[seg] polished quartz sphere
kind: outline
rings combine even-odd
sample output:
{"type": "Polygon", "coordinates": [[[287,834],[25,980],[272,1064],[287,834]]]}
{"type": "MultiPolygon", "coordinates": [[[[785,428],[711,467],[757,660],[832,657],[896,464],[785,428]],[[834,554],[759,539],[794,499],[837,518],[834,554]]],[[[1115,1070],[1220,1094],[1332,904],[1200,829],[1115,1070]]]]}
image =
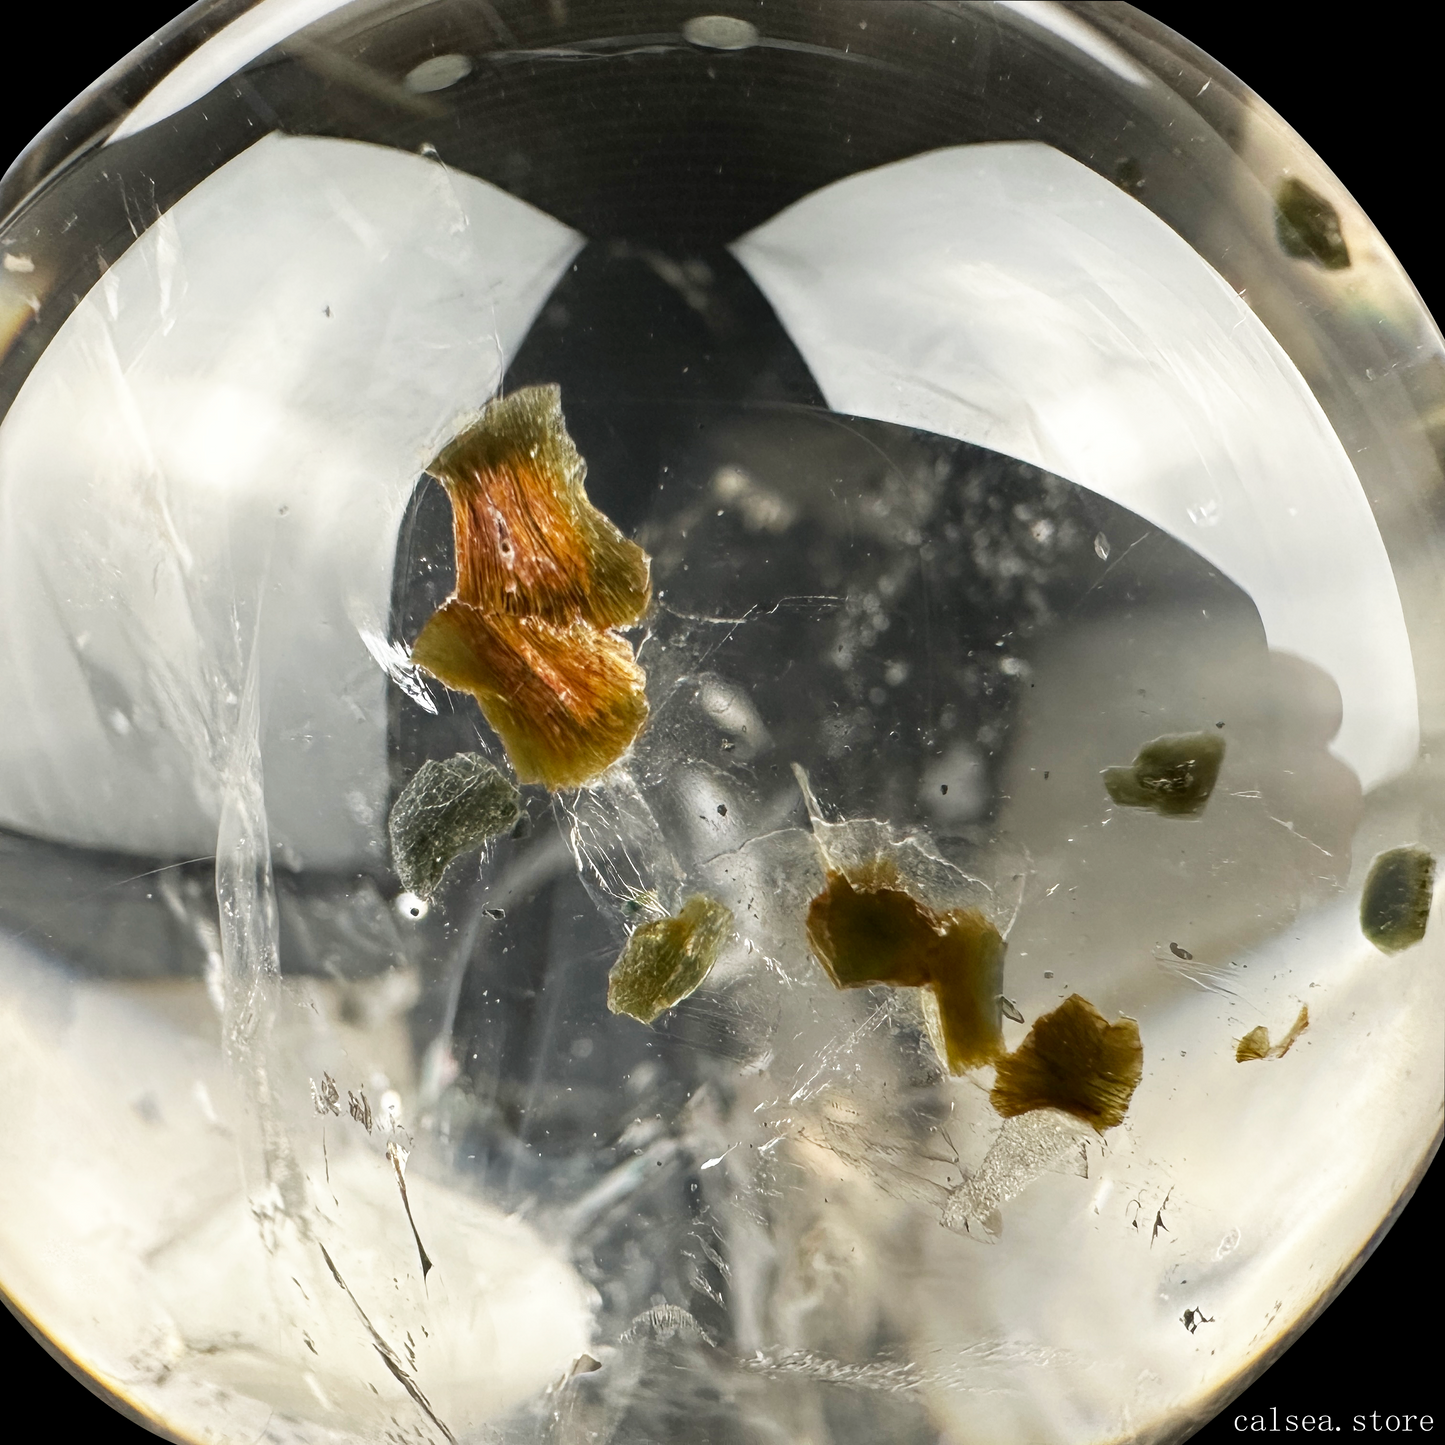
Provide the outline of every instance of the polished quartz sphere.
{"type": "Polygon", "coordinates": [[[1309,1320],[1411,1186],[1434,1144],[1441,1104],[1442,968],[1435,902],[1441,677],[1439,465],[1426,440],[1443,401],[1439,336],[1383,241],[1321,162],[1245,87],[1129,7],[768,2],[714,14],[662,0],[484,4],[265,0],[192,19],[31,147],[0,204],[0,1057],[15,1168],[0,1179],[0,1289],[78,1368],[168,1432],[194,1441],[1147,1440],[1189,1431],[1309,1320]]]}

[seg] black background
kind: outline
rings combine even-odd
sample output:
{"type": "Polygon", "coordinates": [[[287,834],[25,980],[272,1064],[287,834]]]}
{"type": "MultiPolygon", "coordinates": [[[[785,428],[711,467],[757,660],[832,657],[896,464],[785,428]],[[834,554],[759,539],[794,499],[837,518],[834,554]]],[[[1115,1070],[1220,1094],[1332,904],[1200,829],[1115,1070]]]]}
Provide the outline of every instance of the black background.
{"type": "MultiPolygon", "coordinates": [[[[1382,6],[1380,25],[1371,29],[1327,7],[1152,3],[1142,7],[1211,54],[1267,100],[1303,135],[1372,217],[1435,315],[1445,301],[1444,223],[1439,220],[1436,49],[1412,19],[1426,13],[1409,7],[1382,6]]],[[[1435,1357],[1440,1276],[1438,1233],[1441,1167],[1437,1164],[1367,1264],[1298,1342],[1231,1406],[1193,1438],[1200,1445],[1240,1439],[1232,1424],[1237,1414],[1277,1416],[1329,1413],[1350,1438],[1355,1415],[1388,1414],[1442,1414],[1441,1376],[1418,1362],[1435,1357]]],[[[0,170],[84,87],[180,11],[174,0],[128,0],[78,11],[50,6],[9,6],[5,19],[7,102],[0,115],[0,170]]],[[[97,1399],[0,1308],[0,1386],[15,1439],[77,1438],[103,1445],[156,1438],[97,1399]]]]}

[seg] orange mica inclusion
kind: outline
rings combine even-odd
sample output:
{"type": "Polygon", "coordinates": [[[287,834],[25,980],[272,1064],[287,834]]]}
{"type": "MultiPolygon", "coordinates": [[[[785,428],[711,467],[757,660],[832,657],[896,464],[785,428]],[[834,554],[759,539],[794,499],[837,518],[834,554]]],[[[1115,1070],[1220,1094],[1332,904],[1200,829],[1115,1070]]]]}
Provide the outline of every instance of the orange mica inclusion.
{"type": "Polygon", "coordinates": [[[825,890],[810,902],[806,933],[812,950],[839,989],[885,984],[931,990],[946,1065],[954,1074],[992,1062],[1003,1052],[1001,991],[1005,943],[995,927],[976,909],[958,909],[938,914],[907,892],[891,864],[881,860],[851,877],[830,869],[825,890]]]}
{"type": "Polygon", "coordinates": [[[583,488],[586,466],[565,428],[558,386],[529,387],[489,403],[477,421],[444,448],[427,470],[445,486],[452,504],[457,576],[456,592],[425,624],[413,647],[412,660],[452,689],[471,693],[505,746],[520,780],[556,789],[583,785],[623,755],[646,721],[645,678],[624,638],[612,629],[638,622],[650,602],[649,558],[590,503],[583,488]]]}

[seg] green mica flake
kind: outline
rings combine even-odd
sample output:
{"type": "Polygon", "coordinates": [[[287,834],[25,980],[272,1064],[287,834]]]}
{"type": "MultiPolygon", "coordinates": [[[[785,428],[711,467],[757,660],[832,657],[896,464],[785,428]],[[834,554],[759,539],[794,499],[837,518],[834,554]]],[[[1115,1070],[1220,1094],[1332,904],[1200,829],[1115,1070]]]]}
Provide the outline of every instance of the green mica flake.
{"type": "Polygon", "coordinates": [[[1297,259],[1312,260],[1327,270],[1341,270],[1350,267],[1351,258],[1343,235],[1337,210],[1331,203],[1297,178],[1291,177],[1282,182],[1276,196],[1276,235],[1282,250],[1288,255],[1297,259]]]}
{"type": "Polygon", "coordinates": [[[1361,904],[1361,928],[1366,938],[1384,953],[1396,953],[1417,944],[1425,935],[1432,901],[1435,867],[1433,855],[1423,848],[1408,846],[1384,851],[1373,862],[1364,887],[1361,904]]]}
{"type": "Polygon", "coordinates": [[[649,1023],[697,989],[714,965],[734,926],[730,909],[703,894],[690,896],[676,915],[641,924],[632,934],[610,973],[607,1002],[609,1010],[649,1023]]]}
{"type": "Polygon", "coordinates": [[[428,760],[415,773],[393,805],[388,822],[395,869],[405,889],[427,900],[434,895],[450,862],[514,827],[521,814],[519,790],[489,762],[478,754],[462,753],[443,761],[428,760]]]}
{"type": "Polygon", "coordinates": [[[1103,771],[1104,785],[1112,801],[1121,806],[1151,808],[1162,816],[1191,817],[1201,814],[1215,787],[1226,747],[1218,734],[1204,732],[1161,736],[1143,745],[1131,766],[1111,767],[1103,771]]]}

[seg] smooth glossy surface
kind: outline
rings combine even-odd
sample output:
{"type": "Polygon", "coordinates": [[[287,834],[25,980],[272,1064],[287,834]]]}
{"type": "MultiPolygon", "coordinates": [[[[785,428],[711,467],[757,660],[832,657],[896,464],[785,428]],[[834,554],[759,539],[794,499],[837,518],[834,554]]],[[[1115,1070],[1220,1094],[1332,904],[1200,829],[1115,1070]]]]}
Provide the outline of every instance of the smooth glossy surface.
{"type": "Polygon", "coordinates": [[[1370,859],[1393,848],[1438,852],[1439,477],[1425,431],[1441,400],[1439,339],[1377,235],[1317,160],[1251,96],[1125,7],[769,5],[708,17],[671,4],[308,6],[265,0],[184,60],[97,148],[72,157],[4,223],[0,448],[2,1052],[18,1168],[0,1185],[0,1283],[87,1369],[185,1437],[232,1440],[765,1438],[1101,1440],[1182,1431],[1303,1318],[1370,1237],[1429,1148],[1440,1117],[1441,956],[1433,933],[1385,958],[1360,931],[1370,859]],[[469,701],[424,676],[410,649],[457,582],[450,502],[422,470],[495,392],[555,384],[596,506],[653,558],[654,606],[621,644],[645,673],[649,723],[612,771],[554,800],[529,787],[524,825],[445,877],[429,908],[389,867],[386,814],[425,761],[504,753],[469,701]],[[1016,1061],[1072,1008],[1108,1039],[1138,1030],[1141,1069],[1102,1132],[1050,1096],[1008,1099],[1009,1069],[944,1070],[921,988],[836,990],[808,946],[809,902],[877,857],[893,858],[932,909],[970,908],[1006,936],[1000,1029],[1016,1061]],[[701,986],[647,1027],[607,1009],[607,973],[624,945],[701,894],[733,919],[701,986]],[[1154,738],[1215,732],[1227,745],[1207,808],[1187,821],[1111,804],[1099,776],[1154,738]],[[1305,1016],[1288,1050],[1240,1051],[1305,1016]]]}

